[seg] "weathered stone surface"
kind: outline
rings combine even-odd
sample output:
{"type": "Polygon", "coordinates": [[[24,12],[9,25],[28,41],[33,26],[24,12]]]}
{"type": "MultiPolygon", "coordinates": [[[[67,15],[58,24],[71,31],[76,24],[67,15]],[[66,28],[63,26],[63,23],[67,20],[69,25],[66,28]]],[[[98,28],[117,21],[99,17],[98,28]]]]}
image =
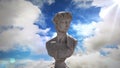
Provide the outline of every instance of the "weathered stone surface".
{"type": "Polygon", "coordinates": [[[55,61],[55,68],[66,68],[66,65],[64,61],[67,60],[65,59],[69,57],[73,54],[77,41],[75,39],[66,34],[66,32],[67,32],[70,25],[71,20],[72,18],[71,14],[68,12],[60,12],[56,14],[53,20],[56,28],[57,34],[57,36],[56,37],[52,39],[47,42],[46,43],[46,47],[47,51],[50,56],[54,57],[55,61]]]}

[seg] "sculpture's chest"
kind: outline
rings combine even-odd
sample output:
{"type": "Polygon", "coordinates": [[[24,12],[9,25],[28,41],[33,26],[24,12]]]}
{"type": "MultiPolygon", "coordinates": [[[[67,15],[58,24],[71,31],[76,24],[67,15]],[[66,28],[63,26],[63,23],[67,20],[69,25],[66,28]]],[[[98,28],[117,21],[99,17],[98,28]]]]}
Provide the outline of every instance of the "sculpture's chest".
{"type": "Polygon", "coordinates": [[[50,53],[53,57],[58,58],[63,58],[68,57],[74,52],[68,48],[67,45],[71,45],[67,43],[60,43],[55,41],[51,41],[50,45],[47,46],[49,47],[47,47],[49,51],[49,55],[50,53]]]}
{"type": "Polygon", "coordinates": [[[60,42],[53,44],[54,47],[55,45],[55,49],[58,50],[66,50],[67,48],[67,43],[58,43],[60,42]]]}

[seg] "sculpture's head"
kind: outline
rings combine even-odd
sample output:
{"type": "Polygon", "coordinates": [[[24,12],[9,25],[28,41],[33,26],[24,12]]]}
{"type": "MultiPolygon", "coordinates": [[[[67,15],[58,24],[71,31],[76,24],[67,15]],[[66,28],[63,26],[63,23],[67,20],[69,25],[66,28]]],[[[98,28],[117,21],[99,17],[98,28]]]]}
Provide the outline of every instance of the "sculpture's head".
{"type": "Polygon", "coordinates": [[[58,12],[53,19],[53,21],[56,27],[57,31],[62,32],[67,32],[70,25],[70,23],[72,19],[72,15],[68,12],[58,12]]]}

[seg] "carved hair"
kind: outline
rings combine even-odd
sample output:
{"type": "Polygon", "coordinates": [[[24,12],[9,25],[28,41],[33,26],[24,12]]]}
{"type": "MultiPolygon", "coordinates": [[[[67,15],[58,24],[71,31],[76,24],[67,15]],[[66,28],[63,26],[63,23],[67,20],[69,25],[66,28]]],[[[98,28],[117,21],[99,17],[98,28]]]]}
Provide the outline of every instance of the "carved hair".
{"type": "Polygon", "coordinates": [[[62,20],[70,20],[71,21],[72,20],[72,16],[70,12],[66,12],[62,11],[64,12],[59,12],[54,16],[53,21],[55,23],[57,23],[62,20]]]}

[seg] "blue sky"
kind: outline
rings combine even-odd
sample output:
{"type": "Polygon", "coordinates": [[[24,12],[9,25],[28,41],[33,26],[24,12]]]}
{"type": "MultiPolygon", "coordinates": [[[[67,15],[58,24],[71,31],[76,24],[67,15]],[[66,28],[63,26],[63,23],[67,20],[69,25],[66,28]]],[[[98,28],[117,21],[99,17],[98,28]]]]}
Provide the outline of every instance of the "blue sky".
{"type": "Polygon", "coordinates": [[[93,66],[96,68],[114,68],[112,67],[118,68],[120,67],[119,62],[120,64],[120,57],[119,59],[120,53],[120,35],[119,37],[120,31],[119,32],[120,25],[119,27],[120,22],[120,18],[119,13],[120,15],[120,9],[119,0],[112,0],[108,1],[108,0],[105,1],[101,0],[102,1],[96,0],[0,0],[0,68],[22,68],[20,67],[27,68],[48,68],[52,66],[52,63],[54,63],[54,59],[48,55],[45,46],[46,41],[56,36],[56,31],[52,20],[54,16],[57,12],[63,11],[67,11],[71,13],[73,18],[71,22],[70,27],[67,33],[76,39],[77,39],[78,43],[74,53],[66,62],[70,67],[71,68],[83,68],[87,65],[87,68],[93,68],[93,66]],[[95,59],[94,61],[92,60],[95,59]],[[111,62],[106,62],[109,61],[111,62]],[[73,63],[75,62],[76,64],[73,63]]]}

